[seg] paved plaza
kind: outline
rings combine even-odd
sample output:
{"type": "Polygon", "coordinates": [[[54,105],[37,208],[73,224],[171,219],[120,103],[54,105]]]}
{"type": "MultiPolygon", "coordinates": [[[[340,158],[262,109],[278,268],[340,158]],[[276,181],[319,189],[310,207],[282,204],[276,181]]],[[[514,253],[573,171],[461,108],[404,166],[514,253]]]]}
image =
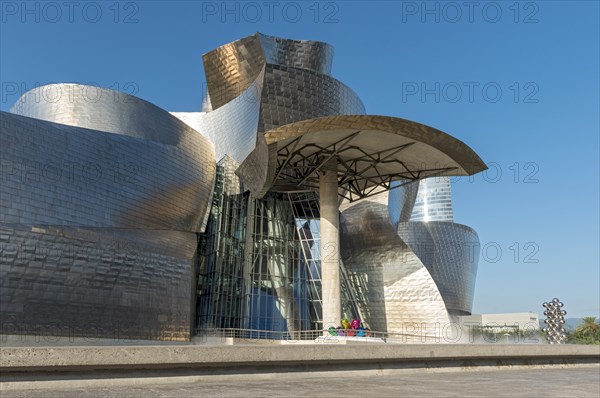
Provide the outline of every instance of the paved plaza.
{"type": "Polygon", "coordinates": [[[283,376],[266,380],[210,380],[193,383],[175,384],[146,384],[141,386],[60,390],[1,391],[2,398],[36,398],[49,397],[74,398],[139,397],[152,398],[213,397],[337,397],[344,396],[377,397],[498,397],[554,398],[573,397],[579,398],[588,397],[596,398],[600,396],[600,372],[598,367],[577,367],[579,368],[556,369],[545,368],[514,370],[467,371],[435,373],[430,371],[413,372],[392,376],[376,376],[327,378],[287,378],[283,376]]]}

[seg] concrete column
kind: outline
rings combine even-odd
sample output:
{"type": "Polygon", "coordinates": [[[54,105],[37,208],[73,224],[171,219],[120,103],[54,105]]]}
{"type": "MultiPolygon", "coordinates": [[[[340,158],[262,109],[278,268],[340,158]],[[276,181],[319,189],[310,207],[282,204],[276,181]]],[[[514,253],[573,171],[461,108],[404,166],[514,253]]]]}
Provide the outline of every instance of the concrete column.
{"type": "Polygon", "coordinates": [[[321,267],[322,293],[323,328],[340,325],[341,314],[340,275],[339,260],[340,256],[339,233],[338,185],[337,172],[337,159],[333,158],[322,168],[319,180],[320,220],[321,267]]]}
{"type": "Polygon", "coordinates": [[[244,266],[243,275],[245,288],[244,295],[244,307],[243,320],[244,328],[251,329],[252,327],[250,315],[250,308],[252,297],[251,295],[252,291],[252,279],[250,273],[252,268],[254,256],[254,235],[253,237],[255,220],[255,199],[251,194],[248,199],[245,236],[244,257],[244,266]]]}
{"type": "MultiPolygon", "coordinates": [[[[281,315],[285,320],[290,337],[293,339],[295,330],[293,293],[289,287],[292,285],[288,261],[287,253],[288,247],[287,243],[282,243],[276,239],[270,241],[269,256],[267,260],[267,264],[273,288],[274,288],[278,299],[276,305],[281,315]]],[[[279,205],[275,198],[269,198],[269,205],[267,206],[268,226],[269,236],[278,237],[282,237],[285,233],[284,220],[277,219],[275,213],[276,209],[279,205]]]]}

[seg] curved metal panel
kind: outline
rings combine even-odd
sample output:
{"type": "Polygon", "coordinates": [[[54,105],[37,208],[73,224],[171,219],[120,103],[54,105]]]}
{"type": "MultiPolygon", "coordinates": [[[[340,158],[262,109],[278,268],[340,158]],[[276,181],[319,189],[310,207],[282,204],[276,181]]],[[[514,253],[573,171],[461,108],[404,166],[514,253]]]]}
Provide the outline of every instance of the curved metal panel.
{"type": "Polygon", "coordinates": [[[325,116],[336,115],[365,114],[364,104],[352,89],[332,77],[306,69],[300,69],[282,65],[271,65],[266,66],[262,99],[259,131],[264,132],[285,125],[303,120],[325,116]]]}
{"type": "Polygon", "coordinates": [[[236,98],[252,84],[266,64],[280,65],[314,71],[319,74],[330,75],[333,56],[333,47],[326,43],[315,41],[303,41],[278,38],[258,33],[224,45],[203,55],[203,61],[208,90],[203,103],[203,110],[217,109],[236,98]]]}
{"type": "Polygon", "coordinates": [[[330,75],[332,66],[334,51],[333,47],[327,43],[317,41],[303,40],[294,40],[265,35],[258,33],[266,63],[310,70],[321,74],[330,75]]]}
{"type": "Polygon", "coordinates": [[[211,108],[215,110],[235,99],[253,83],[264,68],[265,62],[260,41],[256,34],[224,45],[203,55],[203,62],[211,108]]]}
{"type": "Polygon", "coordinates": [[[410,221],[436,221],[453,222],[453,214],[450,181],[448,177],[434,177],[421,180],[418,187],[418,191],[410,219],[410,221]]]}
{"type": "Polygon", "coordinates": [[[100,89],[98,98],[92,103],[81,85],[56,85],[71,92],[51,102],[34,100],[39,91],[26,94],[15,106],[16,111],[39,119],[1,112],[0,151],[3,175],[0,206],[2,269],[8,276],[0,280],[0,312],[5,326],[13,325],[20,334],[43,332],[52,336],[62,335],[113,338],[184,340],[189,338],[194,316],[190,305],[195,283],[196,232],[201,231],[215,180],[215,158],[213,145],[204,137],[165,111],[145,101],[109,90],[100,89]]]}
{"type": "Polygon", "coordinates": [[[6,173],[3,183],[3,192],[11,193],[10,200],[1,202],[0,222],[12,224],[157,229],[197,232],[201,230],[215,178],[214,153],[206,138],[195,132],[185,139],[189,147],[178,147],[132,137],[57,124],[2,112],[2,160],[6,173]]]}
{"type": "Polygon", "coordinates": [[[195,150],[198,145],[206,148],[201,155],[205,157],[210,155],[210,143],[204,137],[196,138],[199,134],[184,123],[166,111],[149,102],[124,93],[108,89],[77,84],[61,83],[37,87],[29,91],[21,96],[10,111],[15,114],[62,124],[139,138],[195,150]]]}
{"type": "Polygon", "coordinates": [[[254,81],[237,97],[215,110],[202,114],[199,120],[199,131],[208,136],[215,145],[218,160],[222,159],[226,155],[231,156],[236,162],[241,163],[250,153],[256,147],[263,82],[264,73],[261,72],[254,81]]]}
{"type": "Polygon", "coordinates": [[[410,220],[413,210],[419,189],[419,185],[422,180],[418,180],[408,184],[402,185],[400,181],[396,181],[391,184],[392,188],[389,192],[388,197],[388,208],[391,222],[395,230],[399,222],[406,222],[410,220]]]}
{"type": "Polygon", "coordinates": [[[371,329],[399,333],[416,333],[415,327],[427,330],[435,329],[436,325],[449,323],[449,318],[444,303],[436,285],[421,261],[399,237],[392,228],[388,215],[387,204],[387,192],[359,202],[342,211],[340,222],[341,256],[358,297],[361,298],[359,305],[371,329]]]}
{"type": "Polygon", "coordinates": [[[241,163],[256,146],[256,132],[262,132],[288,123],[320,116],[344,114],[365,114],[364,104],[351,89],[330,76],[334,48],[324,42],[291,40],[258,34],[225,45],[203,55],[208,91],[203,101],[203,110],[209,111],[199,118],[199,128],[216,143],[218,159],[227,154],[241,163]],[[258,129],[255,123],[258,116],[258,129]]]}
{"type": "Polygon", "coordinates": [[[450,181],[448,177],[435,177],[433,178],[428,178],[402,185],[399,181],[392,183],[392,188],[389,192],[389,207],[390,217],[395,229],[400,222],[417,221],[440,221],[453,222],[453,213],[450,181]]]}
{"type": "Polygon", "coordinates": [[[190,327],[194,315],[189,304],[194,285],[193,257],[196,245],[196,234],[170,231],[150,231],[102,229],[53,229],[0,224],[0,250],[3,276],[0,280],[0,314],[4,334],[31,334],[56,341],[57,336],[87,336],[94,340],[99,338],[185,340],[190,338],[190,327]]]}
{"type": "Polygon", "coordinates": [[[418,257],[428,270],[439,289],[450,314],[455,315],[461,315],[470,314],[472,309],[480,246],[478,236],[474,230],[464,225],[447,222],[408,222],[398,224],[398,235],[418,257]]]}
{"type": "Polygon", "coordinates": [[[257,145],[257,139],[264,141],[262,134],[257,134],[257,129],[260,110],[260,77],[239,97],[231,101],[217,110],[206,112],[172,112],[173,115],[204,135],[212,141],[215,146],[216,158],[221,160],[228,155],[238,163],[245,159],[257,145]]]}

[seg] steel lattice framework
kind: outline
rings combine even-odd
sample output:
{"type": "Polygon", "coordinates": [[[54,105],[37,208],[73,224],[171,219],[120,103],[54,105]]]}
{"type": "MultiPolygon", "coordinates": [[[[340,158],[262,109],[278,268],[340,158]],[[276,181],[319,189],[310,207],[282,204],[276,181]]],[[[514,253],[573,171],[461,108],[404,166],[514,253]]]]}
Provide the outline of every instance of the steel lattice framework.
{"type": "Polygon", "coordinates": [[[358,146],[351,144],[361,131],[357,131],[329,145],[321,145],[317,143],[302,143],[302,137],[297,137],[277,151],[277,165],[275,179],[279,181],[274,185],[273,190],[294,186],[318,189],[318,183],[319,173],[323,166],[333,158],[337,159],[339,168],[338,178],[341,189],[339,195],[351,202],[378,194],[388,190],[398,188],[408,183],[428,177],[432,177],[455,170],[458,168],[452,167],[417,169],[409,167],[405,162],[394,157],[402,151],[412,146],[416,142],[411,142],[378,151],[369,152],[358,146]],[[379,169],[380,165],[396,165],[400,171],[395,173],[384,172],[379,169]],[[343,157],[348,152],[359,152],[360,156],[348,157],[343,157]],[[391,186],[394,180],[405,180],[402,184],[391,186]],[[368,176],[367,171],[372,173],[368,176]]]}

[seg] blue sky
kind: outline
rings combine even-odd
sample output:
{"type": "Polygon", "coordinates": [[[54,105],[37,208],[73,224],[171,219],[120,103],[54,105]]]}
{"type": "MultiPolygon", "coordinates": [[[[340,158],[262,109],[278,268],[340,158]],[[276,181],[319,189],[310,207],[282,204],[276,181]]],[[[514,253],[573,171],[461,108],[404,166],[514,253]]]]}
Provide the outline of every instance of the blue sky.
{"type": "Polygon", "coordinates": [[[354,89],[363,100],[369,113],[401,117],[424,123],[450,133],[472,147],[490,167],[489,173],[460,179],[453,186],[455,221],[477,229],[484,249],[479,264],[474,313],[542,311],[541,303],[559,296],[570,316],[600,315],[599,216],[599,2],[525,2],[433,2],[196,2],[78,2],[70,7],[61,2],[1,2],[0,68],[1,110],[8,110],[22,92],[41,84],[57,82],[75,82],[119,89],[134,94],[170,111],[199,111],[204,80],[201,55],[215,47],[258,31],[282,37],[326,41],[335,47],[333,75],[354,89]]]}

